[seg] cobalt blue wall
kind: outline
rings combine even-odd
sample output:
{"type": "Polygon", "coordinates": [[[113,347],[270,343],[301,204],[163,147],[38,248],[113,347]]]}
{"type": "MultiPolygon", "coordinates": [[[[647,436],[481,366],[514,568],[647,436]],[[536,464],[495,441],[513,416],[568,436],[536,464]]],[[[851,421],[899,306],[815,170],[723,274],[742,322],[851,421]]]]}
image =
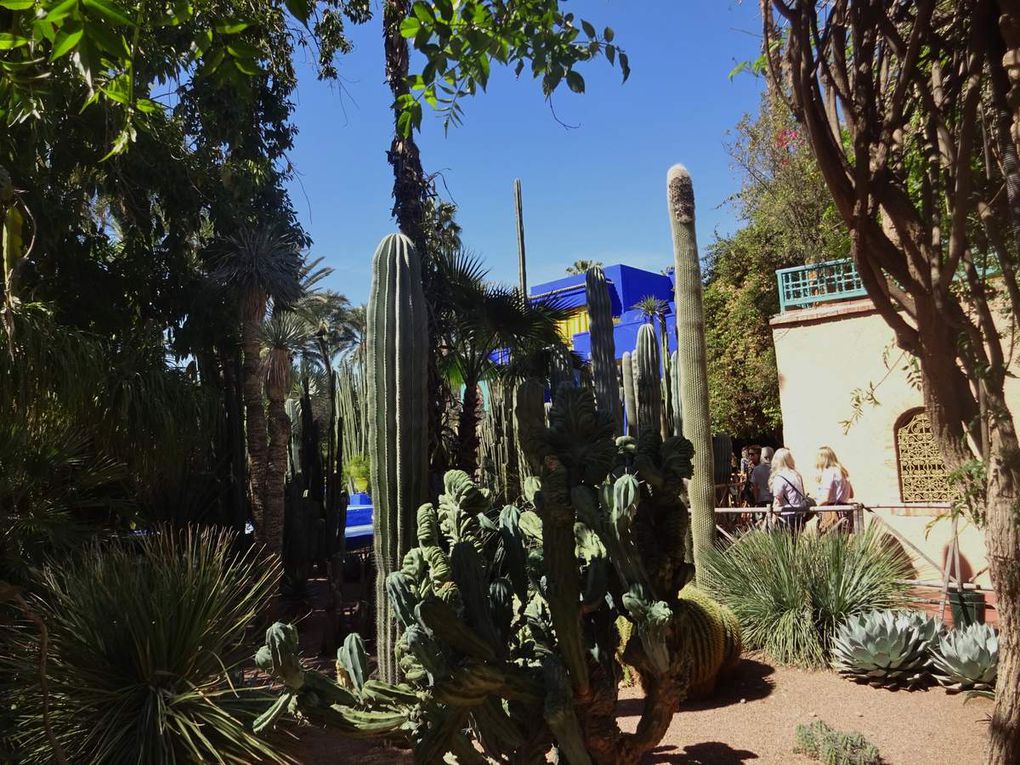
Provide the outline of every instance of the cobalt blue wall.
{"type": "MultiPolygon", "coordinates": [[[[617,358],[622,357],[623,352],[635,350],[638,328],[645,321],[641,312],[633,309],[634,305],[643,298],[651,296],[667,301],[669,306],[666,318],[670,350],[676,350],[673,277],[619,264],[603,268],[609,283],[613,317],[620,318],[614,329],[614,336],[617,358]]],[[[585,279],[583,273],[532,286],[529,292],[533,300],[548,294],[563,308],[578,308],[586,306],[585,279]]],[[[591,352],[590,334],[586,332],[573,335],[574,350],[585,360],[590,360],[591,352]]]]}

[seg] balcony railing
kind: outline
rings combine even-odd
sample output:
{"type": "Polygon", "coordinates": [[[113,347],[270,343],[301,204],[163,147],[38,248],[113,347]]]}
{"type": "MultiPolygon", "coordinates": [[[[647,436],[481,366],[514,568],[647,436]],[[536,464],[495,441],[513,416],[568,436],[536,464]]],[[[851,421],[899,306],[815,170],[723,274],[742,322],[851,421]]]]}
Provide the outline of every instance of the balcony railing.
{"type": "Polygon", "coordinates": [[[812,306],[826,302],[838,301],[867,296],[855,263],[850,259],[842,259],[776,270],[781,312],[796,308],[812,306]]]}

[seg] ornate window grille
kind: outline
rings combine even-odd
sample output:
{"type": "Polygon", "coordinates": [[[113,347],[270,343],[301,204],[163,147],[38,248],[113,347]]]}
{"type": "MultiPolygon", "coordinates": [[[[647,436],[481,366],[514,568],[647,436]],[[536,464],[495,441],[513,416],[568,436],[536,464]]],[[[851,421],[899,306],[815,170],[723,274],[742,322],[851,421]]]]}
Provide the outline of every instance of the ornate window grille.
{"type": "Polygon", "coordinates": [[[945,465],[936,444],[928,415],[923,408],[907,411],[898,421],[895,431],[895,443],[898,465],[901,498],[902,502],[947,502],[953,499],[945,465]]]}

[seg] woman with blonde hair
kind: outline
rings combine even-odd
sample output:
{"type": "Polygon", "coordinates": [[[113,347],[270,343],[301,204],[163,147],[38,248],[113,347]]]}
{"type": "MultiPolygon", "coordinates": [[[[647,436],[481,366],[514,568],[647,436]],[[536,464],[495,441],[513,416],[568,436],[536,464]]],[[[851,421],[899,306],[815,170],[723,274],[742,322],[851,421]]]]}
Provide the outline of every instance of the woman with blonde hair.
{"type": "Polygon", "coordinates": [[[813,503],[805,494],[803,479],[797,470],[793,456],[788,448],[779,448],[774,454],[771,461],[770,486],[773,497],[773,511],[778,514],[779,520],[791,530],[799,530],[806,520],[805,516],[813,503]]]}
{"type": "MultiPolygon", "coordinates": [[[[833,449],[827,446],[822,446],[819,450],[816,462],[817,476],[817,489],[815,495],[818,505],[837,505],[848,504],[853,496],[853,488],[849,480],[849,475],[847,470],[839,461],[833,449]]],[[[852,515],[850,511],[840,511],[838,515],[840,519],[845,520],[848,527],[852,522],[852,515]]]]}

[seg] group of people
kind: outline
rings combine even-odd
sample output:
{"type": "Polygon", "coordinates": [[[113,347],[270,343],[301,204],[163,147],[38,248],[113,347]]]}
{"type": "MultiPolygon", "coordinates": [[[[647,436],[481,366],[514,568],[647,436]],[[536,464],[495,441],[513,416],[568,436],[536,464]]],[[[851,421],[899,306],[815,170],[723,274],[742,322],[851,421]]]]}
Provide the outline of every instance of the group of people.
{"type": "MultiPolygon", "coordinates": [[[[785,524],[800,528],[812,506],[849,504],[854,495],[847,470],[839,461],[833,449],[822,445],[817,454],[814,493],[808,494],[802,475],[798,472],[791,450],[784,448],[774,450],[770,447],[748,446],[741,451],[740,471],[743,480],[742,499],[750,506],[771,508],[778,519],[785,524]]],[[[850,523],[849,513],[839,513],[850,523]]]]}

